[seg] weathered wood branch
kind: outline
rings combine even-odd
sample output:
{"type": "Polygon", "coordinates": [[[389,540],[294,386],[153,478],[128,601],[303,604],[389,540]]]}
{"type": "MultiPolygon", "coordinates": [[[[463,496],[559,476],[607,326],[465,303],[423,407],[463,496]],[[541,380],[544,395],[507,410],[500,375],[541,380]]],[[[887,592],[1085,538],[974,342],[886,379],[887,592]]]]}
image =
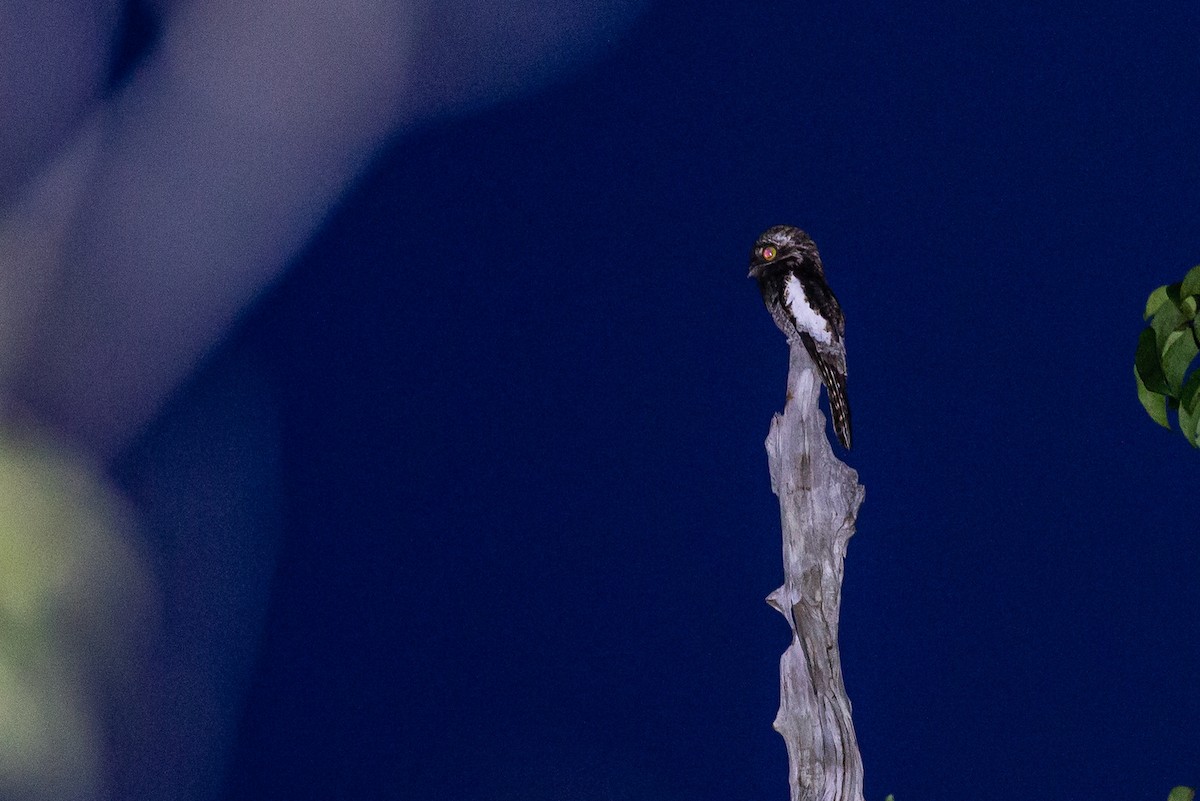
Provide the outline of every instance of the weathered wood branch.
{"type": "Polygon", "coordinates": [[[773,726],[785,740],[789,758],[789,779],[792,801],[863,801],[863,769],[851,717],[851,705],[845,691],[838,644],[838,625],[845,553],[865,491],[855,471],[835,457],[826,434],[825,417],[817,406],[821,383],[804,346],[797,341],[791,347],[787,402],[783,414],[774,415],[766,442],[773,491],[780,498],[785,576],[784,584],[769,595],[766,601],[784,615],[793,631],[792,643],[781,657],[781,704],[773,726]]]}

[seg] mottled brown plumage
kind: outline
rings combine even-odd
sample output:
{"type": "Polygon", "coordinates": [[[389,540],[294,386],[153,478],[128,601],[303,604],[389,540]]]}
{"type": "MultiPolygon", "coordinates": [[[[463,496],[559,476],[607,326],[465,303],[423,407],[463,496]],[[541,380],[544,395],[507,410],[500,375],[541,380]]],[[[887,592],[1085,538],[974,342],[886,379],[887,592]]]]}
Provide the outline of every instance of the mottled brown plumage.
{"type": "Polygon", "coordinates": [[[789,340],[802,342],[819,371],[828,393],[835,432],[845,448],[851,447],[851,416],[846,391],[846,366],[843,311],[825,279],[822,262],[814,242],[803,230],[792,226],[775,226],[766,230],[755,243],[750,260],[750,276],[757,279],[764,301],[776,324],[789,340]]]}

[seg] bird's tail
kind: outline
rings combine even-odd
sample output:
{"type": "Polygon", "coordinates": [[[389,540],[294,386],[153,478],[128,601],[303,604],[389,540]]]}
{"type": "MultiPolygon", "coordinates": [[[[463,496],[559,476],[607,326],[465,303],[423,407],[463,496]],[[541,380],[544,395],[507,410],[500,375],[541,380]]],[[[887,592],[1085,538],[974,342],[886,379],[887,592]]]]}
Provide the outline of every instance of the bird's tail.
{"type": "Polygon", "coordinates": [[[851,415],[846,390],[846,378],[844,372],[830,355],[820,354],[815,360],[827,390],[829,399],[833,426],[839,440],[846,449],[851,449],[851,415]]]}

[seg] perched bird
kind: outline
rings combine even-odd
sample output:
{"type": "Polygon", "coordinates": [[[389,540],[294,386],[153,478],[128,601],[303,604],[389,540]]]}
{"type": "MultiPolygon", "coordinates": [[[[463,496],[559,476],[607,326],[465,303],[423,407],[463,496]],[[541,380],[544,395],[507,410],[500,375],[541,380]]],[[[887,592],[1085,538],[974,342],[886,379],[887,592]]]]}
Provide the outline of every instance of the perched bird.
{"type": "Polygon", "coordinates": [[[819,371],[828,393],[834,429],[844,448],[851,448],[851,417],[846,391],[846,367],[843,312],[826,281],[821,260],[814,242],[803,230],[792,226],[775,226],[766,230],[758,239],[751,253],[749,276],[757,279],[764,301],[776,324],[791,342],[798,340],[802,342],[819,371]]]}

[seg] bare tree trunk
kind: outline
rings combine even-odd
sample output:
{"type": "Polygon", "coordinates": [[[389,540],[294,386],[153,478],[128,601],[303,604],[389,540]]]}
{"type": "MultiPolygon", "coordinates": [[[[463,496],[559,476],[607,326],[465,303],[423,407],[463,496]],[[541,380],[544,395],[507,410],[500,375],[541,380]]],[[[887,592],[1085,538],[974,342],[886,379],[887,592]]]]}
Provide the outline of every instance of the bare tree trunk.
{"type": "Polygon", "coordinates": [[[775,414],[766,442],[773,490],[781,502],[785,583],[769,595],[766,601],[784,615],[793,631],[793,641],[781,658],[781,705],[773,726],[785,739],[789,758],[789,779],[792,801],[863,801],[863,769],[851,718],[851,705],[845,691],[838,647],[838,623],[845,552],[865,490],[858,482],[856,472],[834,456],[826,434],[825,418],[817,406],[821,383],[812,362],[801,342],[792,342],[787,401],[783,415],[775,414]]]}

